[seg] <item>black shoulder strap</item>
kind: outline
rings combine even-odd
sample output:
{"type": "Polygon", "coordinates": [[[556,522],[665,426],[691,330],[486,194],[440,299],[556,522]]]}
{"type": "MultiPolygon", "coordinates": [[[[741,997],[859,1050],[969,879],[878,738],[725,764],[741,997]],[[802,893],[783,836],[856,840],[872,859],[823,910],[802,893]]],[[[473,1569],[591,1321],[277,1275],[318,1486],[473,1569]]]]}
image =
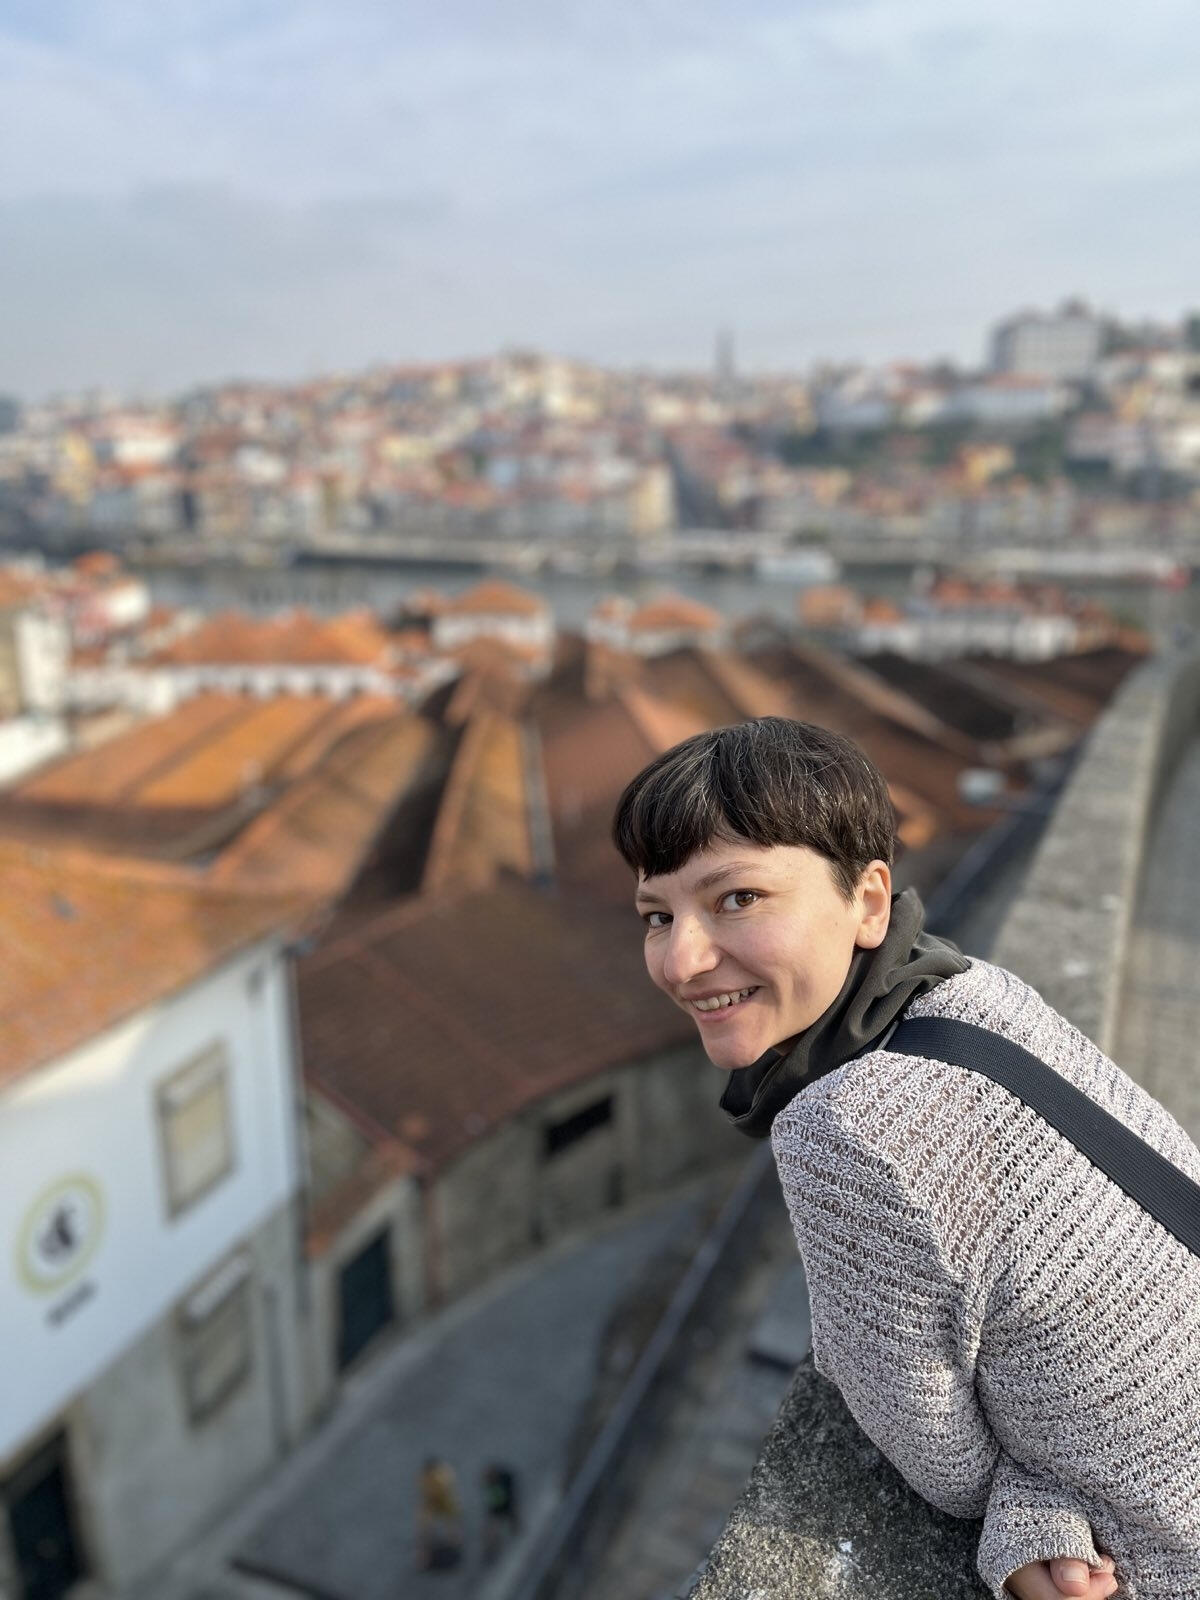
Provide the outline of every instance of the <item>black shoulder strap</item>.
{"type": "Polygon", "coordinates": [[[888,1050],[931,1058],[981,1073],[1010,1091],[1042,1116],[1190,1250],[1200,1257],[1200,1185],[1036,1056],[1001,1035],[969,1023],[940,1017],[902,1018],[885,1044],[888,1050]]]}

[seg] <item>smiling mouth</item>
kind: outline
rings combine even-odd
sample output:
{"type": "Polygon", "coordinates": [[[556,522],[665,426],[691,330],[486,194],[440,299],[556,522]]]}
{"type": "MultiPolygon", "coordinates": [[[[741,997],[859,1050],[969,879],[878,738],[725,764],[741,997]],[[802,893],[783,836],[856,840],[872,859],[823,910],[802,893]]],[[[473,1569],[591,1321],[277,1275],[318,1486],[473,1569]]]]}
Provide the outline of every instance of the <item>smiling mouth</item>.
{"type": "Polygon", "coordinates": [[[759,986],[751,986],[737,990],[725,992],[712,996],[687,1002],[692,1010],[703,1016],[708,1017],[728,1011],[740,1005],[756,992],[759,986]]]}

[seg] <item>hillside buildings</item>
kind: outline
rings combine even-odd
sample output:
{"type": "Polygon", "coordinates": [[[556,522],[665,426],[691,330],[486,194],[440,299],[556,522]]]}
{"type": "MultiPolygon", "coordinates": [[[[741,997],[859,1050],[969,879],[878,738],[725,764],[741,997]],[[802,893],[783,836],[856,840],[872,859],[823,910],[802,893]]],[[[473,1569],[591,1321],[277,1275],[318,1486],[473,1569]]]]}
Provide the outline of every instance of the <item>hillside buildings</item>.
{"type": "Polygon", "coordinates": [[[613,370],[533,352],[512,351],[475,361],[381,368],[290,384],[230,383],[156,404],[131,405],[114,396],[63,396],[15,410],[13,427],[0,434],[0,535],[69,549],[96,540],[185,562],[216,554],[271,563],[312,547],[334,552],[348,543],[424,549],[501,541],[541,558],[578,562],[599,550],[637,560],[678,530],[713,528],[780,538],[926,534],[951,547],[983,526],[988,538],[1104,538],[1112,506],[1128,513],[1129,532],[1195,537],[1200,476],[1195,440],[1197,353],[1186,329],[1130,328],[1071,301],[1054,313],[1022,312],[997,324],[983,371],[936,363],[826,364],[802,374],[733,373],[724,354],[713,373],[676,374],[613,370]],[[1010,459],[981,478],[970,453],[1008,448],[1010,459]]]}

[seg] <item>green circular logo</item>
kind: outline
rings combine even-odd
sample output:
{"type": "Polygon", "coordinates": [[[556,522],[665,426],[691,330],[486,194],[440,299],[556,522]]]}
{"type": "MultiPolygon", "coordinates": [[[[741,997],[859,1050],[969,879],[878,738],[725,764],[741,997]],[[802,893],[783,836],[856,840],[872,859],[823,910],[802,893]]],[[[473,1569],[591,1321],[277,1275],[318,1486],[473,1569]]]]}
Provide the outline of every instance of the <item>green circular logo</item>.
{"type": "Polygon", "coordinates": [[[99,1184],[89,1176],[76,1174],[58,1180],[41,1194],[27,1210],[18,1235],[16,1254],[17,1272],[24,1286],[37,1293],[50,1294],[66,1286],[84,1270],[99,1244],[104,1220],[103,1196],[99,1184]]]}

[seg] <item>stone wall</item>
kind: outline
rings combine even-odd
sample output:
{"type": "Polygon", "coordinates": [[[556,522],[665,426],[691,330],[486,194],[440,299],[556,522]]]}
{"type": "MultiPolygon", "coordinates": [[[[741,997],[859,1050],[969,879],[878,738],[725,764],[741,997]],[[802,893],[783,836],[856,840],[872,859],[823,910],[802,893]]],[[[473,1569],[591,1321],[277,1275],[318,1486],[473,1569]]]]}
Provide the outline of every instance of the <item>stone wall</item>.
{"type": "Polygon", "coordinates": [[[433,1257],[430,1276],[440,1300],[450,1300],[480,1284],[489,1274],[638,1196],[666,1188],[734,1154],[727,1124],[717,1108],[721,1080],[696,1045],[690,1045],[603,1073],[535,1103],[490,1134],[482,1136],[434,1182],[427,1222],[427,1247],[433,1257]],[[546,1131],[609,1100],[604,1122],[551,1154],[546,1131]]]}
{"type": "Polygon", "coordinates": [[[1000,932],[992,958],[1035,985],[1053,1006],[1108,1052],[1113,1046],[1128,929],[1136,902],[1145,840],[1152,826],[1155,809],[1200,710],[1200,657],[1168,656],[1147,663],[1128,680],[1093,731],[1042,842],[1021,895],[1000,932]]]}
{"type": "Polygon", "coordinates": [[[76,1508],[85,1545],[107,1592],[154,1592],[153,1570],[266,1472],[299,1438],[305,1418],[298,1323],[297,1218],[290,1204],[266,1220],[242,1246],[253,1264],[247,1284],[251,1335],[248,1369],[231,1394],[201,1420],[189,1419],[183,1386],[179,1317],[174,1311],[145,1332],[68,1408],[63,1417],[76,1493],[76,1508]]]}
{"type": "MultiPolygon", "coordinates": [[[[941,1599],[986,1595],[974,1571],[979,1525],[942,1515],[916,1496],[858,1428],[834,1387],[817,1375],[809,1357],[801,1365],[748,1484],[708,1562],[685,1591],[694,1600],[830,1600],[870,1594],[877,1600],[907,1600],[935,1593],[941,1599]]],[[[1145,845],[1164,789],[1200,714],[1200,656],[1158,658],[1133,674],[1093,730],[996,943],[992,958],[1035,984],[1049,1001],[1106,1050],[1112,1047],[1120,999],[1125,948],[1137,896],[1145,845]]]]}

